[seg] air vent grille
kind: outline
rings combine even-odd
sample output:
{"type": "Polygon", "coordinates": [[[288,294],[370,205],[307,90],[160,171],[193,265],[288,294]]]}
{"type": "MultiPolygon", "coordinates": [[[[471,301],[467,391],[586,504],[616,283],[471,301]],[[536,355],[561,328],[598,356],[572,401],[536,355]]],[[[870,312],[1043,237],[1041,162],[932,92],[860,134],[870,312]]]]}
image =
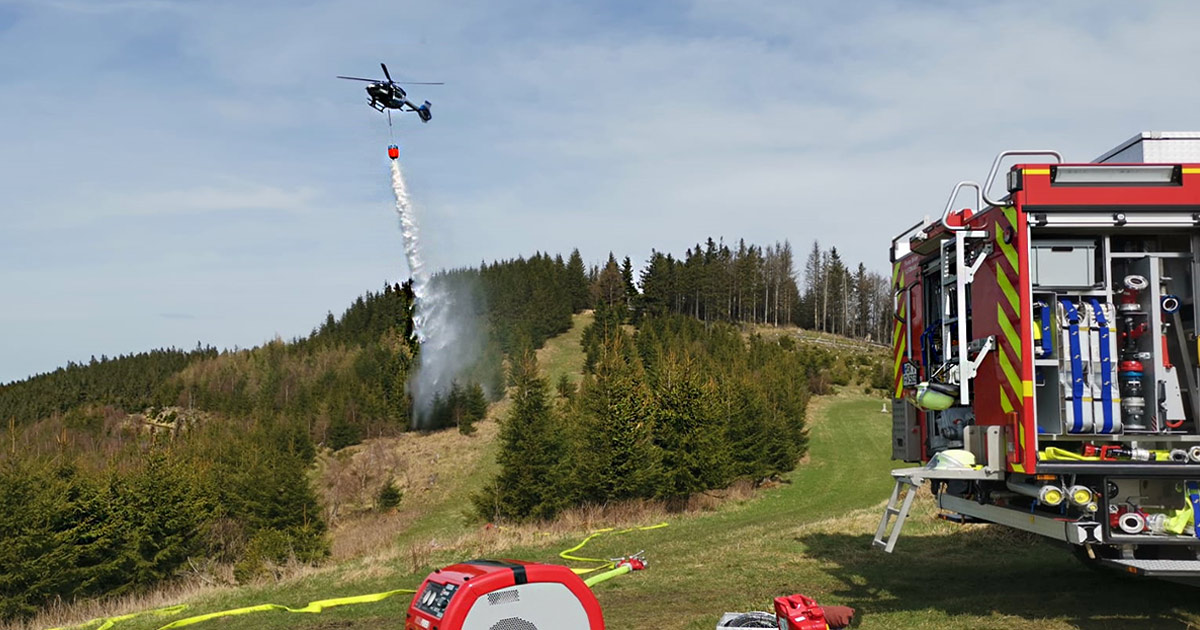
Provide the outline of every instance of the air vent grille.
{"type": "Polygon", "coordinates": [[[498,605],[518,602],[520,599],[518,590],[512,589],[514,590],[499,591],[486,594],[490,605],[498,605]]]}
{"type": "Polygon", "coordinates": [[[489,630],[539,630],[535,624],[519,618],[514,617],[500,620],[493,625],[489,630]]]}

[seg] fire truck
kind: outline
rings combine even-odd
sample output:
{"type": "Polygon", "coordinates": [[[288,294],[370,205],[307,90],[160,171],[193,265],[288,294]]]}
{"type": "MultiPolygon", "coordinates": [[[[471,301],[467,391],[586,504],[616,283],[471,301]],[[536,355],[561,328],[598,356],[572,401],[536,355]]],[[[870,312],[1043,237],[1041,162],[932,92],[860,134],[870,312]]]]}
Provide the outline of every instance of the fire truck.
{"type": "Polygon", "coordinates": [[[940,217],[915,224],[891,241],[895,314],[892,458],[920,465],[891,471],[895,484],[873,544],[891,553],[919,488],[928,481],[944,517],[1013,527],[1067,543],[1087,561],[1139,575],[1189,581],[1200,577],[1200,378],[1198,367],[1200,314],[1195,298],[1200,292],[1200,132],[1142,132],[1089,163],[1066,163],[1052,150],[1004,151],[996,158],[983,185],[968,180],[956,184],[940,217]],[[966,209],[956,204],[965,193],[972,198],[966,209]]]}

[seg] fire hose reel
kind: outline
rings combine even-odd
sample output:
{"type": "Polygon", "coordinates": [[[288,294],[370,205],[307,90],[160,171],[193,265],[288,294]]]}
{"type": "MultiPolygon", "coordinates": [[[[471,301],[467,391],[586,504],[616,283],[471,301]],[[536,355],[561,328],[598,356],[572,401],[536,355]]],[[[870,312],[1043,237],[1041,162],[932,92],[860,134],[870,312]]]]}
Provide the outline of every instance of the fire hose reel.
{"type": "Polygon", "coordinates": [[[414,597],[406,615],[405,630],[605,630],[601,609],[590,588],[568,567],[508,560],[473,560],[434,571],[423,582],[414,597]]]}

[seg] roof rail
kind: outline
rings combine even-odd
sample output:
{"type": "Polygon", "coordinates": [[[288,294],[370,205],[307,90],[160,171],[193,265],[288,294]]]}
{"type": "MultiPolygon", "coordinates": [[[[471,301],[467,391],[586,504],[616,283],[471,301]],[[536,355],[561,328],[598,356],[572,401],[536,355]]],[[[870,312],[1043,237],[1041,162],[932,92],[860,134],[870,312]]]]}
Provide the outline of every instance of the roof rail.
{"type": "Polygon", "coordinates": [[[996,157],[982,190],[982,198],[988,205],[998,207],[1005,205],[1003,199],[997,200],[992,200],[989,195],[1003,158],[1014,156],[1050,156],[1055,158],[1060,165],[1063,161],[1062,155],[1058,151],[1045,149],[1035,149],[1033,150],[1011,150],[1003,151],[996,157]]]}
{"type": "Polygon", "coordinates": [[[955,201],[962,188],[975,188],[976,206],[974,210],[977,214],[984,208],[983,204],[982,189],[979,184],[973,181],[960,181],[955,185],[949,198],[940,220],[942,226],[951,231],[956,231],[964,229],[967,227],[965,222],[957,226],[953,226],[948,223],[949,216],[955,201]]]}

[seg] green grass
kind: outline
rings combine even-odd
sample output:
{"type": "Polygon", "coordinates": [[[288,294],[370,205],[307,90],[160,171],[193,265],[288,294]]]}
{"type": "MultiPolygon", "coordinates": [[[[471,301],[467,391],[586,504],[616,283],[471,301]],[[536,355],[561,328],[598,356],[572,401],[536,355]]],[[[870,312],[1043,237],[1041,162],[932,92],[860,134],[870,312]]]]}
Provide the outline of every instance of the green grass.
{"type": "MultiPolygon", "coordinates": [[[[451,492],[446,500],[430,505],[424,515],[413,523],[401,536],[397,543],[403,547],[434,537],[460,536],[476,528],[478,524],[469,520],[466,515],[471,509],[470,496],[492,478],[497,471],[496,458],[499,443],[492,441],[485,446],[479,459],[472,463],[470,471],[459,485],[451,492]]],[[[593,321],[592,311],[586,311],[573,316],[572,328],[568,332],[550,339],[537,353],[539,366],[552,391],[561,375],[566,374],[575,384],[579,381],[584,365],[584,355],[580,343],[583,329],[593,321]]],[[[507,412],[507,401],[503,401],[489,409],[489,420],[494,421],[507,412]]]]}
{"type": "MultiPolygon", "coordinates": [[[[893,555],[871,549],[870,541],[891,485],[889,451],[890,415],[880,413],[880,399],[846,395],[816,400],[810,412],[811,456],[781,485],[760,491],[753,499],[726,503],[713,512],[676,518],[668,528],[598,539],[586,549],[586,555],[609,557],[646,549],[650,569],[596,586],[608,627],[616,630],[711,629],[724,611],[769,610],[772,598],[801,591],[823,603],[851,605],[862,613],[862,628],[889,629],[1147,629],[1200,627],[1200,590],[1093,571],[1079,564],[1067,550],[1037,539],[989,526],[956,526],[935,519],[929,496],[921,498],[893,555]]],[[[461,548],[456,552],[433,550],[418,568],[403,554],[384,563],[386,570],[365,571],[363,562],[353,562],[297,580],[230,591],[193,601],[191,614],[268,602],[300,607],[310,600],[416,586],[430,569],[466,558],[461,548]]],[[[379,603],[337,609],[318,615],[265,613],[210,622],[195,628],[342,628],[351,630],[401,627],[409,599],[401,596],[379,603]]],[[[431,535],[451,537],[468,529],[450,506],[438,506],[404,538],[408,545],[431,535]]],[[[539,545],[504,549],[502,556],[549,562],[575,538],[558,535],[539,545]]],[[[161,623],[138,620],[126,627],[147,630],[161,623]]],[[[578,358],[556,357],[565,364],[578,358]]]]}
{"type": "Polygon", "coordinates": [[[584,328],[592,323],[594,319],[593,312],[589,310],[573,315],[572,327],[569,331],[547,341],[544,347],[537,352],[537,357],[540,371],[553,391],[561,376],[565,374],[576,385],[582,377],[585,360],[581,345],[582,333],[584,328]]]}

